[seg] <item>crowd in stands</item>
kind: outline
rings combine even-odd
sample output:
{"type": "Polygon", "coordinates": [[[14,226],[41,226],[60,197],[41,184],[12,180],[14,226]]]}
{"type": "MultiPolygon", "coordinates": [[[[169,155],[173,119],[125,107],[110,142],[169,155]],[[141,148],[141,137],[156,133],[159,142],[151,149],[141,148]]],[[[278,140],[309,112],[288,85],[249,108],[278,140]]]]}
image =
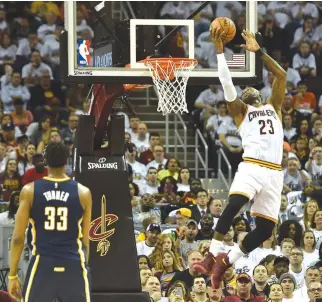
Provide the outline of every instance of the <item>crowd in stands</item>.
{"type": "MultiPolygon", "coordinates": [[[[63,28],[63,3],[47,2],[1,2],[0,7],[0,83],[1,87],[0,100],[0,200],[8,202],[12,193],[20,190],[22,186],[48,174],[41,154],[49,141],[62,141],[72,149],[74,136],[78,123],[79,115],[88,112],[87,94],[89,89],[84,85],[64,85],[59,80],[60,58],[59,54],[60,44],[60,33],[63,28]]],[[[80,36],[85,36],[93,32],[87,22],[87,16],[82,5],[77,8],[79,25],[77,29],[80,36]]],[[[67,172],[71,177],[71,159],[67,172]]]]}
{"type": "MultiPolygon", "coordinates": [[[[207,254],[217,221],[225,205],[223,200],[210,196],[199,179],[194,178],[189,168],[182,166],[179,160],[166,153],[159,133],[149,131],[148,126],[140,121],[140,116],[125,116],[126,133],[125,138],[129,145],[126,157],[129,169],[129,188],[132,206],[142,290],[148,292],[152,301],[186,302],[227,301],[294,301],[313,302],[317,298],[322,298],[322,160],[322,119],[321,115],[322,91],[318,81],[322,75],[322,2],[299,1],[295,2],[260,1],[258,9],[258,26],[263,38],[263,48],[287,70],[287,89],[282,109],[285,140],[282,166],[285,177],[278,224],[272,236],[253,252],[241,259],[225,273],[222,287],[216,290],[211,287],[207,276],[198,275],[192,268],[194,263],[202,261],[207,254]]],[[[0,215],[0,224],[14,223],[20,189],[23,185],[47,175],[42,153],[49,141],[62,141],[72,149],[74,137],[80,115],[87,112],[89,106],[86,98],[89,88],[85,85],[66,85],[59,82],[59,34],[63,25],[63,2],[3,2],[0,6],[0,82],[1,86],[0,131],[0,199],[9,203],[8,209],[0,215]]],[[[242,144],[236,127],[228,112],[221,87],[212,85],[195,98],[193,115],[212,147],[211,159],[216,163],[216,148],[223,148],[235,172],[242,159],[242,144]]],[[[210,3],[195,19],[196,53],[199,64],[198,68],[216,67],[216,51],[209,39],[209,24],[218,16],[225,16],[234,20],[237,28],[236,36],[225,48],[225,54],[240,52],[239,46],[242,42],[240,34],[246,23],[244,2],[225,2],[219,1],[210,3]]],[[[227,252],[242,239],[255,226],[247,207],[234,221],[224,240],[227,252]]],[[[201,1],[189,2],[163,2],[158,14],[163,18],[185,18],[200,5],[201,1]]],[[[94,34],[91,25],[91,17],[85,7],[78,3],[77,10],[77,35],[84,39],[92,39],[94,34]]],[[[260,88],[265,103],[270,94],[273,75],[264,68],[264,83],[260,88]]],[[[72,175],[71,157],[66,174],[72,175]]],[[[244,87],[238,87],[239,95],[244,87]]],[[[214,163],[213,167],[215,174],[217,168],[214,163]]]]}
{"type": "MultiPolygon", "coordinates": [[[[255,250],[239,260],[224,275],[221,289],[216,290],[212,288],[207,276],[200,275],[193,270],[193,264],[202,260],[207,255],[216,224],[225,204],[222,200],[208,194],[199,179],[192,178],[189,169],[180,166],[177,160],[152,151],[157,163],[153,168],[146,166],[147,182],[143,184],[141,179],[134,179],[130,185],[134,220],[137,231],[137,249],[142,287],[154,301],[311,301],[322,297],[322,143],[321,91],[322,75],[322,2],[298,1],[294,2],[258,1],[258,27],[263,39],[263,47],[287,72],[287,86],[282,110],[285,139],[282,167],[285,176],[278,223],[271,237],[255,250]],[[168,165],[163,170],[164,158],[168,158],[168,165]]],[[[216,150],[222,147],[235,172],[242,159],[243,148],[237,127],[229,114],[221,86],[211,85],[195,98],[193,115],[196,127],[201,129],[211,146],[210,156],[213,160],[212,168],[217,175],[216,150]]],[[[235,38],[225,46],[225,55],[242,52],[240,45],[244,42],[240,35],[245,26],[245,2],[213,2],[195,17],[196,56],[200,68],[217,67],[216,52],[209,38],[209,24],[218,16],[225,16],[233,19],[238,30],[235,38]]],[[[250,207],[246,207],[242,213],[236,217],[230,230],[225,236],[224,243],[227,251],[240,242],[255,226],[249,211],[250,207]]],[[[165,2],[160,11],[160,16],[164,18],[186,18],[202,2],[165,2]]],[[[264,84],[257,87],[261,92],[264,105],[272,91],[273,74],[264,68],[263,72],[264,84]]],[[[244,87],[236,87],[240,96],[244,87]]],[[[155,144],[154,150],[161,150],[161,146],[155,144]]]]}

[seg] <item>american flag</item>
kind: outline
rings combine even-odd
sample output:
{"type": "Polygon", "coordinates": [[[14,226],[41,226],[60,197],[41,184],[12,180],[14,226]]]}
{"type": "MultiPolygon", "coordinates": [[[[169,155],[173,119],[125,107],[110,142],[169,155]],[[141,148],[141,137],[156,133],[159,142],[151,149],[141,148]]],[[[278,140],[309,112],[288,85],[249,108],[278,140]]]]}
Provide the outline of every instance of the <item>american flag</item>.
{"type": "Polygon", "coordinates": [[[245,67],[245,54],[233,54],[229,56],[226,56],[227,63],[228,67],[245,67]]]}

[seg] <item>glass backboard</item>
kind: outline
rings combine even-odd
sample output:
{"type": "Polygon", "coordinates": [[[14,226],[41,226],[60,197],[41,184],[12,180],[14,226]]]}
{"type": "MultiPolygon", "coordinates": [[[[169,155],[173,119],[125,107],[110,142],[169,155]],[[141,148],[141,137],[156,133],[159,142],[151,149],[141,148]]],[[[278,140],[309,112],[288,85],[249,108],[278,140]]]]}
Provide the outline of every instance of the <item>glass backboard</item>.
{"type": "Polygon", "coordinates": [[[210,40],[209,29],[210,24],[216,17],[223,16],[231,18],[237,26],[236,36],[225,48],[225,56],[235,84],[242,85],[256,84],[261,81],[261,60],[253,53],[246,52],[238,46],[242,43],[240,33],[243,28],[247,28],[253,32],[257,32],[257,1],[234,1],[230,2],[212,1],[205,2],[199,1],[166,2],[152,1],[135,2],[131,1],[66,1],[64,6],[65,20],[65,30],[61,37],[61,79],[66,82],[87,83],[104,83],[108,82],[150,84],[152,83],[150,72],[144,64],[139,62],[149,56],[181,58],[194,58],[198,60],[198,66],[191,72],[188,85],[211,84],[219,84],[216,55],[216,49],[210,40]],[[188,18],[203,4],[204,8],[192,18],[188,18]],[[172,35],[166,36],[172,31],[172,35]]]}

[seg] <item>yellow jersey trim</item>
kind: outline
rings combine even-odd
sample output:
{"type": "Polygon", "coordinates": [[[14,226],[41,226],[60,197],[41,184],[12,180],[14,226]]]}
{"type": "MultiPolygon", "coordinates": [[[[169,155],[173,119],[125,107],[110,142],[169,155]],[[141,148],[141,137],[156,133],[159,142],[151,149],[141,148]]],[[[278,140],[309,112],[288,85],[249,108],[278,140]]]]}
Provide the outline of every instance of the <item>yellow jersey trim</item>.
{"type": "Polygon", "coordinates": [[[26,292],[25,299],[24,301],[27,302],[29,301],[29,298],[32,286],[37,270],[39,264],[40,256],[41,255],[37,255],[34,263],[29,277],[28,284],[26,292]]]}
{"type": "Polygon", "coordinates": [[[245,157],[244,159],[243,157],[244,162],[246,162],[256,164],[260,166],[275,170],[279,170],[280,171],[282,170],[281,165],[276,164],[269,162],[264,161],[256,159],[250,158],[245,157]]]}
{"type": "Polygon", "coordinates": [[[242,195],[248,198],[249,200],[250,198],[250,196],[246,193],[238,191],[231,191],[233,192],[229,192],[229,196],[234,195],[242,195]]]}
{"type": "Polygon", "coordinates": [[[271,217],[258,213],[251,213],[251,216],[264,218],[274,222],[275,223],[277,223],[277,220],[271,217]]]}
{"type": "Polygon", "coordinates": [[[85,289],[85,292],[86,302],[90,302],[90,292],[88,279],[87,270],[85,266],[85,257],[84,252],[82,248],[82,244],[81,239],[83,237],[82,232],[82,228],[81,226],[83,218],[80,218],[78,222],[78,236],[77,240],[78,248],[78,252],[80,256],[81,268],[82,266],[85,289]]]}
{"type": "Polygon", "coordinates": [[[30,222],[32,226],[31,230],[32,236],[32,241],[31,243],[33,247],[32,251],[32,255],[35,256],[36,256],[36,232],[35,221],[31,218],[30,217],[29,222],[30,222]]]}
{"type": "Polygon", "coordinates": [[[44,177],[43,178],[43,179],[54,182],[62,182],[70,180],[70,177],[60,178],[55,178],[46,176],[44,177]]]}

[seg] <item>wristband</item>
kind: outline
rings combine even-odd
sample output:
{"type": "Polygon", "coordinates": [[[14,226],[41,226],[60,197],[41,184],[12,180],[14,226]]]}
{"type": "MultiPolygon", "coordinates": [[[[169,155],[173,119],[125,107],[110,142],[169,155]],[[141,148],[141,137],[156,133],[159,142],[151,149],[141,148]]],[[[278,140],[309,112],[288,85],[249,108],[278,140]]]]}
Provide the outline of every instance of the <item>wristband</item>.
{"type": "Polygon", "coordinates": [[[8,276],[8,280],[13,280],[18,279],[18,274],[14,275],[16,276],[8,276]]]}
{"type": "Polygon", "coordinates": [[[261,48],[260,48],[254,53],[258,53],[262,56],[267,53],[261,48]]]}

